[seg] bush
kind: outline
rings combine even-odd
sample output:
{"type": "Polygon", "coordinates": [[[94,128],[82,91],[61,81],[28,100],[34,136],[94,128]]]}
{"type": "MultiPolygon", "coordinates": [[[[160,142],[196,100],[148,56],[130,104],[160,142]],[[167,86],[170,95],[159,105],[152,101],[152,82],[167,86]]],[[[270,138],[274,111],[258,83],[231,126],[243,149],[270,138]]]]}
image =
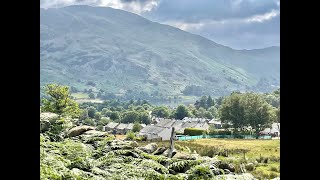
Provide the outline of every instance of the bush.
{"type": "Polygon", "coordinates": [[[227,130],[220,129],[222,130],[218,129],[217,129],[210,131],[210,135],[231,135],[231,131],[227,130]]]}
{"type": "Polygon", "coordinates": [[[279,172],[279,169],[275,166],[271,166],[270,169],[270,171],[279,172]]]}
{"type": "Polygon", "coordinates": [[[203,135],[204,131],[205,132],[207,131],[205,130],[194,128],[185,128],[184,131],[185,136],[186,135],[195,136],[199,135],[203,135]]]}
{"type": "Polygon", "coordinates": [[[126,139],[129,140],[134,140],[135,139],[135,135],[133,131],[128,131],[126,135],[126,139]]]}

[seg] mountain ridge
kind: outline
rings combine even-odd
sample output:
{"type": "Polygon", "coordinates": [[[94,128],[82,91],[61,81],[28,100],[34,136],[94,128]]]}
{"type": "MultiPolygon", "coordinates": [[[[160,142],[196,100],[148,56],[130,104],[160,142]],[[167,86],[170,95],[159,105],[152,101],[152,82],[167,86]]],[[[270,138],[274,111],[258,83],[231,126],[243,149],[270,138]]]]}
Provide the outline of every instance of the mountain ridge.
{"type": "Polygon", "coordinates": [[[70,6],[61,8],[40,9],[40,34],[41,84],[56,82],[74,86],[81,90],[89,87],[85,84],[89,81],[93,81],[97,84],[96,88],[118,94],[124,94],[130,91],[142,92],[153,95],[158,90],[164,96],[171,94],[181,94],[188,85],[201,86],[203,93],[215,95],[223,95],[235,90],[252,90],[262,80],[274,86],[279,86],[279,70],[280,61],[278,56],[280,48],[273,47],[249,50],[238,50],[216,43],[210,39],[181,30],[181,29],[151,21],[136,14],[124,11],[106,7],[78,6],[70,6]]]}

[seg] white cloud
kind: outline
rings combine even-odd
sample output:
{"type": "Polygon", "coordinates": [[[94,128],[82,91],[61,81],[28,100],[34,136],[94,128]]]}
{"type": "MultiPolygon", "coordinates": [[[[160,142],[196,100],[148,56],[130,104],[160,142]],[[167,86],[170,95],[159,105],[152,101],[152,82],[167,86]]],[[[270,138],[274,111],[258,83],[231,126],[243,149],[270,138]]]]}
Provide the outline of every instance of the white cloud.
{"type": "Polygon", "coordinates": [[[158,6],[159,2],[159,0],[154,0],[138,1],[140,0],[126,1],[126,2],[119,0],[41,0],[40,3],[40,7],[45,9],[50,8],[55,8],[73,5],[87,5],[94,6],[111,7],[116,9],[120,9],[132,12],[138,14],[142,14],[142,13],[151,11],[153,9],[158,6]]]}
{"type": "Polygon", "coordinates": [[[265,21],[271,20],[273,18],[279,15],[281,11],[277,10],[271,10],[270,12],[263,14],[255,15],[250,17],[239,19],[241,18],[236,19],[232,19],[218,20],[219,21],[213,20],[202,20],[201,22],[197,23],[191,23],[175,21],[169,21],[163,22],[163,24],[167,24],[178,28],[187,31],[191,31],[198,30],[202,28],[207,25],[215,25],[234,24],[253,23],[262,23],[265,21]]]}
{"type": "Polygon", "coordinates": [[[280,11],[279,10],[275,10],[273,9],[272,11],[261,15],[256,15],[248,18],[244,21],[251,23],[249,22],[260,22],[260,23],[264,21],[269,20],[279,15],[280,13],[280,11]]]}

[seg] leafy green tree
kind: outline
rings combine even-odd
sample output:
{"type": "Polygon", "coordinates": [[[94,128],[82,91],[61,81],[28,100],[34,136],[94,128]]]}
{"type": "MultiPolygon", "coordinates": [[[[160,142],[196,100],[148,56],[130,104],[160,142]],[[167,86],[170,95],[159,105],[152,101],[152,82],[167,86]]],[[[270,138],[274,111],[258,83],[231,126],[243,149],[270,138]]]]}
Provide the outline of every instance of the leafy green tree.
{"type": "Polygon", "coordinates": [[[142,127],[139,122],[136,121],[134,124],[132,131],[135,132],[139,132],[142,128],[142,127]]]}
{"type": "Polygon", "coordinates": [[[151,120],[148,113],[146,112],[141,112],[139,115],[139,121],[144,124],[150,124],[151,122],[151,120]]]}
{"type": "Polygon", "coordinates": [[[164,106],[159,106],[155,107],[152,111],[152,115],[158,117],[164,118],[168,118],[170,115],[170,111],[168,107],[164,106]]]}
{"type": "Polygon", "coordinates": [[[100,112],[96,112],[94,116],[94,119],[99,120],[100,120],[102,116],[100,112]]]}
{"type": "Polygon", "coordinates": [[[245,116],[245,112],[244,108],[241,103],[241,95],[239,94],[232,94],[232,95],[225,97],[223,101],[219,110],[220,114],[220,118],[223,123],[228,123],[228,122],[232,123],[234,128],[241,128],[249,123],[246,122],[245,116]]]}
{"type": "Polygon", "coordinates": [[[89,118],[85,119],[83,122],[85,125],[94,126],[96,125],[94,120],[93,120],[89,118]]]}
{"type": "Polygon", "coordinates": [[[96,108],[92,106],[87,109],[88,111],[88,115],[90,118],[94,118],[94,117],[96,113],[96,108]]]}
{"type": "Polygon", "coordinates": [[[214,106],[214,101],[211,97],[210,95],[207,100],[207,105],[206,103],[207,108],[209,108],[213,106],[214,106]]]}
{"type": "Polygon", "coordinates": [[[42,106],[41,108],[42,112],[51,112],[56,113],[60,115],[65,115],[77,118],[80,116],[81,111],[78,104],[73,100],[71,98],[71,94],[69,90],[69,87],[55,84],[49,84],[45,87],[45,91],[48,96],[48,98],[47,99],[43,98],[42,101],[42,106]]]}
{"type": "Polygon", "coordinates": [[[111,112],[109,117],[110,117],[111,120],[116,120],[120,119],[120,115],[119,112],[111,112]]]}
{"type": "Polygon", "coordinates": [[[219,110],[220,112],[220,117],[223,122],[231,122],[234,128],[241,128],[245,126],[250,126],[255,129],[257,133],[263,129],[270,126],[271,123],[274,118],[274,112],[272,106],[263,99],[261,95],[253,93],[245,93],[243,94],[234,92],[229,96],[224,99],[221,106],[219,110]]]}
{"type": "Polygon", "coordinates": [[[265,101],[262,97],[261,95],[253,93],[246,93],[242,95],[242,103],[245,110],[245,117],[248,124],[249,125],[254,129],[255,129],[257,133],[261,131],[261,130],[270,126],[274,118],[273,119],[274,112],[272,106],[265,101]]]}
{"type": "Polygon", "coordinates": [[[134,123],[137,119],[138,121],[139,115],[139,113],[134,111],[128,111],[124,113],[123,112],[123,116],[121,122],[126,123],[134,123]]]}
{"type": "Polygon", "coordinates": [[[90,99],[95,99],[95,96],[91,91],[88,96],[89,96],[90,99]]]}
{"type": "Polygon", "coordinates": [[[210,113],[212,112],[206,111],[203,113],[203,118],[212,119],[213,117],[214,116],[210,113]]]}
{"type": "Polygon", "coordinates": [[[80,114],[79,120],[82,121],[90,117],[88,115],[88,111],[89,110],[85,109],[81,111],[81,116],[80,114]]]}
{"type": "Polygon", "coordinates": [[[212,116],[216,118],[217,116],[218,118],[218,109],[214,106],[210,107],[208,110],[212,115],[212,116]]]}
{"type": "Polygon", "coordinates": [[[188,117],[190,116],[190,112],[189,111],[185,105],[179,105],[175,111],[174,116],[176,119],[183,119],[184,117],[188,117]]]}

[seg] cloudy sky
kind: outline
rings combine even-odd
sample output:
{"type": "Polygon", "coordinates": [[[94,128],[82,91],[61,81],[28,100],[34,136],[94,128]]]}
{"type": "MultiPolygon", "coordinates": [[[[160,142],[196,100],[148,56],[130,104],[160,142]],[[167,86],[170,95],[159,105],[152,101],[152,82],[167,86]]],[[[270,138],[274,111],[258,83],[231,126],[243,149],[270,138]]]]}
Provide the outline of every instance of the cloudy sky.
{"type": "Polygon", "coordinates": [[[40,0],[40,5],[42,8],[61,7],[71,5],[82,4],[93,6],[105,6],[128,11],[138,14],[148,19],[164,24],[168,24],[189,32],[203,36],[216,42],[230,47],[236,49],[254,49],[272,46],[280,46],[280,0],[40,0]]]}

